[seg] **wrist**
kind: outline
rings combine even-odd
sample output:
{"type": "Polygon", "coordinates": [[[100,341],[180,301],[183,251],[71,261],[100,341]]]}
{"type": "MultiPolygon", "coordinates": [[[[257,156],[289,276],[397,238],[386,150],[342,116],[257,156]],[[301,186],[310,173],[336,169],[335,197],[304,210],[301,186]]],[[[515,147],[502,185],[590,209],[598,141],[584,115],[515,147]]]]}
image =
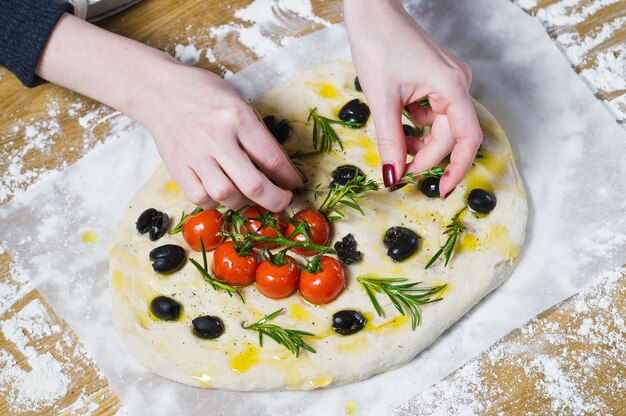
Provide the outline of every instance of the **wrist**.
{"type": "Polygon", "coordinates": [[[153,87],[160,85],[158,80],[165,68],[180,64],[174,58],[165,53],[135,41],[106,31],[66,13],[61,19],[53,31],[41,56],[36,73],[44,79],[99,101],[119,110],[141,122],[144,111],[140,109],[154,97],[153,87]]]}

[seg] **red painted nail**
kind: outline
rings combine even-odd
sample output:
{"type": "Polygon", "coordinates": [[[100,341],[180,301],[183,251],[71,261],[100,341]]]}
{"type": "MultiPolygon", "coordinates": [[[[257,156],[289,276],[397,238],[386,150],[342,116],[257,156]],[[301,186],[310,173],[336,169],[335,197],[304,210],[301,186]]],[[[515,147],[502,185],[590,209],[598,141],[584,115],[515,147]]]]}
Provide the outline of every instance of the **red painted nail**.
{"type": "Polygon", "coordinates": [[[384,185],[386,188],[393,186],[396,182],[396,175],[394,166],[391,164],[385,164],[382,169],[382,173],[384,185]]]}
{"type": "Polygon", "coordinates": [[[444,198],[442,199],[447,199],[452,193],[456,188],[454,188],[442,197],[444,198]]]}

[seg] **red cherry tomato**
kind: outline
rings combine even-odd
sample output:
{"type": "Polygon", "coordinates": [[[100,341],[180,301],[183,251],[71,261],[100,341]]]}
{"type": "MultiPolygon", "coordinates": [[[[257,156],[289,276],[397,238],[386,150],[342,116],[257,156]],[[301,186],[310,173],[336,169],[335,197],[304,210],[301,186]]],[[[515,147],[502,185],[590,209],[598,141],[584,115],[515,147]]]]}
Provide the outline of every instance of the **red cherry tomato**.
{"type": "MultiPolygon", "coordinates": [[[[276,218],[275,225],[279,232],[270,226],[263,226],[259,219],[261,212],[265,213],[269,212],[264,208],[255,206],[247,209],[243,215],[246,220],[245,229],[242,226],[239,232],[244,233],[246,230],[254,234],[272,238],[276,238],[284,235],[287,227],[286,219],[283,213],[271,213],[272,217],[276,218]]],[[[260,248],[275,248],[279,246],[279,244],[270,242],[259,242],[256,246],[260,248]]]]}
{"type": "MultiPolygon", "coordinates": [[[[328,244],[330,235],[330,227],[327,218],[317,210],[308,209],[304,209],[293,215],[293,220],[298,221],[303,221],[309,225],[310,229],[307,234],[311,242],[315,244],[324,246],[328,244]]],[[[285,236],[290,236],[290,240],[295,241],[306,242],[306,237],[302,234],[291,235],[296,229],[294,225],[289,222],[285,236]]],[[[317,250],[299,247],[297,248],[293,248],[292,251],[302,255],[309,256],[317,254],[317,250]]]]}
{"type": "Polygon", "coordinates": [[[224,239],[224,237],[216,235],[221,229],[224,223],[224,219],[222,213],[214,209],[201,212],[197,214],[188,217],[182,225],[182,234],[184,239],[191,248],[196,251],[201,251],[200,237],[202,239],[206,252],[215,249],[224,239]]]}
{"type": "Polygon", "coordinates": [[[326,256],[322,256],[321,261],[321,270],[316,273],[311,273],[305,270],[301,272],[299,287],[302,296],[308,301],[315,304],[322,304],[330,302],[338,297],[345,285],[345,277],[343,268],[337,260],[331,257],[326,256]]]}
{"type": "Polygon", "coordinates": [[[213,257],[213,272],[216,278],[222,280],[231,285],[236,286],[245,286],[251,284],[255,279],[256,272],[260,262],[257,256],[252,251],[249,255],[243,256],[238,255],[235,250],[233,241],[228,241],[219,245],[215,250],[213,257]]]}
{"type": "Polygon", "coordinates": [[[267,261],[263,261],[256,271],[256,281],[257,287],[261,293],[270,298],[277,299],[286,298],[295,292],[298,287],[298,283],[300,275],[300,269],[292,257],[284,256],[286,263],[280,266],[275,266],[267,261]]]}

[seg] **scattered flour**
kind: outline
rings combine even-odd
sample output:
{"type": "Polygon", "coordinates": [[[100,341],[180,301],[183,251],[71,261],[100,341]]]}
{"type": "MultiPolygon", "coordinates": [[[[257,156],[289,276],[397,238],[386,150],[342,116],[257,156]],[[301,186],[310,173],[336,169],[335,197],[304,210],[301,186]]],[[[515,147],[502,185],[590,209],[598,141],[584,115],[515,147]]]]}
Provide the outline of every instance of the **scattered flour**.
{"type": "Polygon", "coordinates": [[[601,275],[588,287],[572,298],[555,307],[562,313],[569,313],[581,324],[570,327],[556,319],[533,319],[515,333],[498,342],[482,355],[471,361],[453,374],[396,410],[395,416],[506,414],[512,394],[520,395],[518,388],[529,388],[524,385],[532,385],[534,401],[524,399],[521,404],[529,407],[517,407],[515,411],[524,414],[570,414],[574,415],[591,414],[615,414],[610,402],[619,403],[619,396],[626,386],[623,372],[626,367],[626,323],[617,302],[626,291],[623,274],[626,270],[620,269],[601,275]],[[600,364],[617,374],[616,378],[606,385],[597,385],[598,378],[603,377],[596,370],[600,364]],[[500,373],[507,377],[507,383],[500,383],[497,378],[500,373]],[[539,343],[536,339],[536,333],[542,333],[539,343]]]}
{"type": "Polygon", "coordinates": [[[44,338],[60,332],[60,326],[50,323],[50,318],[43,304],[38,300],[33,300],[10,319],[3,322],[2,331],[4,337],[15,345],[17,349],[26,359],[29,369],[22,368],[8,351],[0,350],[0,367],[2,371],[0,375],[0,389],[9,390],[3,392],[9,407],[13,412],[34,411],[39,411],[52,405],[67,393],[69,384],[69,378],[67,374],[67,366],[58,361],[50,352],[39,352],[31,345],[44,338]]]}
{"type": "Polygon", "coordinates": [[[535,0],[513,0],[525,10],[533,10],[537,7],[536,16],[546,28],[550,32],[556,35],[555,39],[558,45],[574,66],[582,68],[579,73],[595,93],[618,94],[617,98],[603,100],[605,104],[622,122],[626,122],[626,86],[626,44],[613,42],[613,44],[605,45],[612,36],[619,36],[626,27],[626,17],[619,13],[615,15],[605,13],[591,30],[583,33],[575,26],[587,20],[607,7],[623,0],[592,0],[583,2],[576,0],[560,0],[546,4],[535,0]]]}
{"type": "Polygon", "coordinates": [[[190,65],[196,64],[200,59],[202,49],[198,49],[191,43],[186,45],[180,44],[175,45],[175,57],[180,61],[185,64],[190,65]]]}

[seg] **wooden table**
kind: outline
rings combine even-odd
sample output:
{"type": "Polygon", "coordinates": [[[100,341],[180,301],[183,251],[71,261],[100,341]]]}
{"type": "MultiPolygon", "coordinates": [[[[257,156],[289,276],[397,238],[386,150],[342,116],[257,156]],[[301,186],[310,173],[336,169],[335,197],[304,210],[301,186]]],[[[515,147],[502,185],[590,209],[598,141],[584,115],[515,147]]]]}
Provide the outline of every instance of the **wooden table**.
{"type": "MultiPolygon", "coordinates": [[[[581,294],[546,311],[521,329],[513,331],[489,350],[429,390],[426,394],[399,410],[400,414],[427,414],[428,405],[446,400],[446,391],[464,391],[466,395],[448,403],[452,415],[470,403],[479,414],[549,414],[555,412],[554,398],[546,394],[543,381],[547,376],[541,366],[524,365],[536,358],[497,353],[517,345],[537,343],[543,345],[536,353],[543,357],[558,357],[573,370],[584,372],[587,381],[580,390],[580,397],[587,401],[602,396],[607,414],[625,414],[624,381],[626,370],[615,366],[616,345],[608,343],[599,345],[596,336],[580,337],[580,328],[586,318],[597,322],[612,321],[611,310],[626,310],[626,276],[614,282],[610,305],[598,305],[594,297],[601,296],[597,290],[581,294]],[[569,360],[568,355],[572,350],[594,355],[594,368],[582,368],[575,355],[569,360]],[[472,385],[468,370],[477,368],[484,377],[480,386],[472,385]],[[561,342],[544,342],[550,334],[559,334],[561,342]],[[583,313],[576,309],[582,298],[588,307],[583,313]],[[568,341],[568,334],[578,331],[575,341],[568,341]]],[[[14,194],[36,182],[42,173],[73,163],[107,135],[110,127],[106,118],[113,110],[91,100],[50,84],[33,89],[24,89],[5,69],[0,69],[0,176],[0,204],[8,202],[14,194]],[[26,125],[36,126],[36,134],[46,134],[49,140],[44,151],[33,146],[28,134],[24,134],[26,125]],[[97,119],[84,118],[95,111],[97,119]]],[[[38,291],[20,278],[13,266],[10,252],[0,253],[0,283],[21,292],[18,299],[0,310],[0,323],[10,322],[24,308],[35,305],[43,307],[48,313],[47,324],[57,329],[52,334],[27,343],[39,354],[49,352],[62,364],[71,364],[71,387],[63,398],[34,411],[26,411],[18,414],[114,414],[121,408],[121,404],[71,329],[57,316],[38,291]]],[[[194,39],[197,49],[215,48],[215,40],[208,36],[209,28],[235,21],[233,12],[250,2],[243,0],[224,2],[210,0],[188,0],[184,2],[152,0],[145,1],[125,12],[100,23],[107,29],[171,52],[174,45],[194,39]]],[[[562,3],[558,0],[540,0],[526,11],[540,16],[550,35],[559,42],[559,35],[575,32],[581,41],[626,15],[626,0],[599,9],[576,24],[558,26],[545,11],[562,3]]],[[[257,59],[251,51],[240,45],[238,47],[214,49],[216,63],[203,58],[196,65],[218,73],[239,70],[257,59]]],[[[626,26],[617,29],[609,41],[592,49],[575,67],[579,73],[596,65],[596,57],[613,45],[626,42],[626,26]]],[[[607,91],[597,87],[595,91],[598,98],[606,102],[621,124],[626,118],[621,112],[626,90],[607,91]]],[[[315,0],[313,4],[317,16],[333,23],[342,21],[341,2],[315,0]]],[[[30,371],[24,356],[28,353],[0,333],[0,353],[9,353],[23,372],[30,371]]],[[[0,414],[12,414],[11,385],[0,385],[0,414]]],[[[300,36],[319,29],[320,25],[309,21],[301,22],[290,30],[277,36],[300,36]]],[[[626,344],[624,328],[615,327],[612,332],[626,344]]],[[[582,0],[579,7],[592,6],[598,2],[582,0]]],[[[577,6],[564,10],[565,15],[578,13],[577,6]]],[[[524,6],[534,2],[517,0],[524,6]]]]}

